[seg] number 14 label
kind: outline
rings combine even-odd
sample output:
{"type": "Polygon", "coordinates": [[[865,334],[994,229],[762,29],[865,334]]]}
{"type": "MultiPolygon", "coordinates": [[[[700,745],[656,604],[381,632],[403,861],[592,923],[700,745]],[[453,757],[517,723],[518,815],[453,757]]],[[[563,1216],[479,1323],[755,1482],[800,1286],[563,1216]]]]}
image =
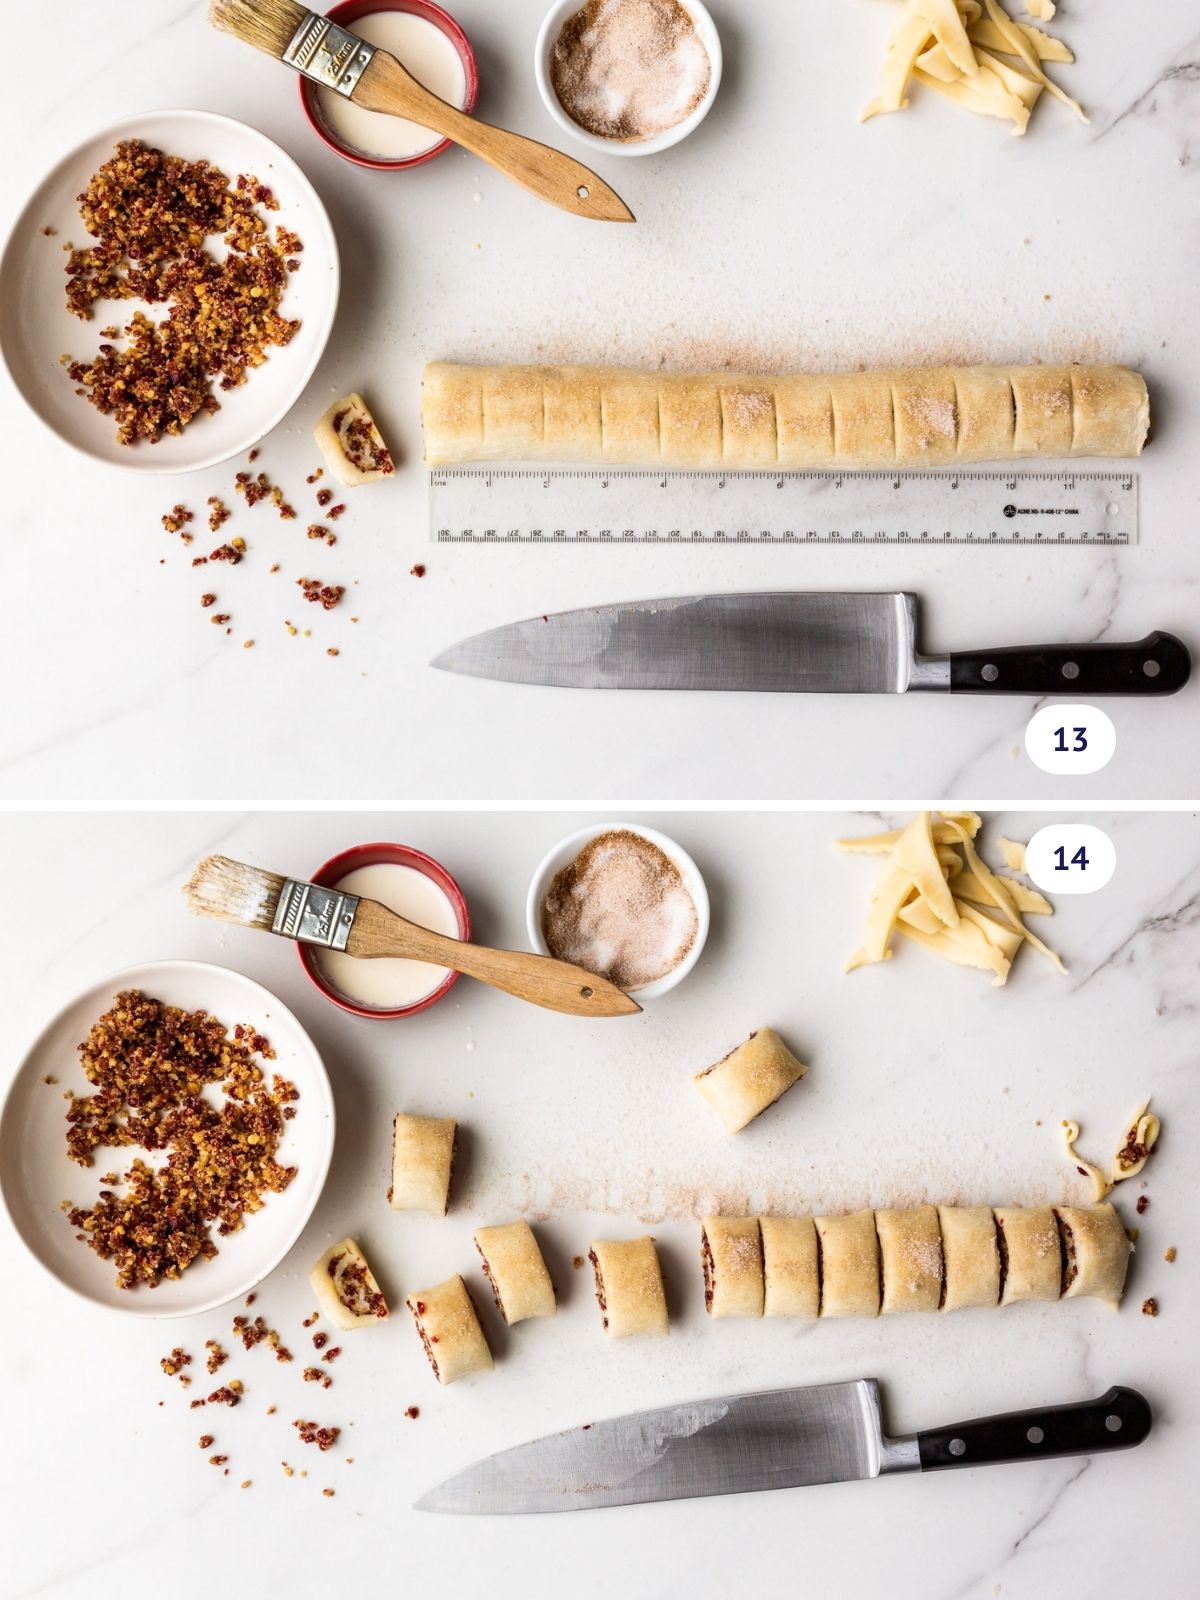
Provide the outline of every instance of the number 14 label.
{"type": "Polygon", "coordinates": [[[1025,862],[1027,874],[1038,887],[1051,894],[1085,894],[1101,889],[1110,881],[1116,869],[1116,852],[1111,840],[1100,828],[1089,824],[1070,822],[1047,826],[1036,832],[1027,847],[1025,862]]]}

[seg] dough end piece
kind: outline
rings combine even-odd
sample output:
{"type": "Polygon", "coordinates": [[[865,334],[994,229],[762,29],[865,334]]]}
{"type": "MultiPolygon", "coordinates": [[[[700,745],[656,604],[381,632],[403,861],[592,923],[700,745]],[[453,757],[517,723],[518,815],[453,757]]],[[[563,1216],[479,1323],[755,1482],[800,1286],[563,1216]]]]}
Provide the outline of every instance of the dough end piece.
{"type": "Polygon", "coordinates": [[[748,1039],[715,1064],[692,1078],[696,1088],[716,1111],[728,1133],[736,1133],[773,1104],[807,1072],[807,1066],[792,1053],[773,1029],[763,1028],[751,1033],[748,1039]]]}
{"type": "Polygon", "coordinates": [[[317,1297],[322,1314],[337,1328],[344,1331],[374,1324],[389,1317],[387,1303],[361,1249],[352,1238],[347,1237],[325,1251],[310,1272],[310,1283],[317,1297]]]}
{"type": "Polygon", "coordinates": [[[395,474],[394,459],[361,395],[353,392],[334,402],[314,427],[314,438],[332,475],[347,489],[378,481],[395,474]]]}

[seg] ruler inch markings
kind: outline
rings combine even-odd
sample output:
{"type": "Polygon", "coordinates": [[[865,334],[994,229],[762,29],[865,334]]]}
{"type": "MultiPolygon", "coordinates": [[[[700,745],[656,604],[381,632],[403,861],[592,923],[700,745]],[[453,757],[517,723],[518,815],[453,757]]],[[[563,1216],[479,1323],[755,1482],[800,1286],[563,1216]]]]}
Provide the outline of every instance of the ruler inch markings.
{"type": "Polygon", "coordinates": [[[816,469],[724,470],[717,468],[470,466],[431,470],[429,477],[430,538],[444,544],[591,545],[658,545],[997,546],[1130,546],[1138,541],[1138,478],[1130,471],[1005,468],[869,469],[842,472],[816,469]],[[653,489],[663,494],[663,512],[653,509],[653,489]],[[913,488],[921,490],[920,504],[913,504],[913,488]]]}

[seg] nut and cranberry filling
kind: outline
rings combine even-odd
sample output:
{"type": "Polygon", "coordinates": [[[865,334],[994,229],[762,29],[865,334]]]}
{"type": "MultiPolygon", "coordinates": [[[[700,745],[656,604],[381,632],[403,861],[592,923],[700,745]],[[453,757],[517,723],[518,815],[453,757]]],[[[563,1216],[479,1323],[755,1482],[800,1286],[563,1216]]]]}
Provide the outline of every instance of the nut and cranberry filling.
{"type": "Polygon", "coordinates": [[[595,1276],[595,1292],[597,1301],[602,1314],[602,1327],[607,1330],[609,1323],[603,1275],[598,1259],[594,1250],[589,1250],[588,1259],[592,1264],[595,1276]]]}
{"type": "Polygon", "coordinates": [[[715,1265],[710,1242],[706,1230],[702,1229],[701,1234],[701,1250],[704,1285],[704,1296],[706,1312],[711,1313],[715,1289],[715,1265]]]}
{"type": "Polygon", "coordinates": [[[1056,1210],[1055,1212],[1063,1258],[1060,1295],[1064,1295],[1078,1274],[1078,1267],[1073,1229],[1056,1210]]]}

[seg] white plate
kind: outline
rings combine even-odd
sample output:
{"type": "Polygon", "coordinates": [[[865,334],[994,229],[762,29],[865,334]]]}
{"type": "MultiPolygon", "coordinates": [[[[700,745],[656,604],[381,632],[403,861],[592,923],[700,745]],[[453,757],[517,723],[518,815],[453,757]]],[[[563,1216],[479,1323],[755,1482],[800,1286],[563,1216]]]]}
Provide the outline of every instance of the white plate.
{"type": "Polygon", "coordinates": [[[66,1287],[99,1304],[146,1317],[183,1316],[209,1310],[247,1293],[279,1263],[305,1227],[323,1187],[334,1144],[334,1110],[329,1080],[317,1049],[293,1014],[263,987],[236,971],[206,963],[179,959],[130,968],[95,983],[56,1015],[29,1050],[11,1085],[0,1118],[0,1193],[16,1228],[35,1258],[66,1287]],[[280,1161],[298,1168],[286,1191],[268,1196],[263,1209],[248,1217],[242,1230],[216,1240],[219,1253],[154,1288],[118,1289],[115,1267],[78,1242],[60,1204],[66,1198],[80,1204],[91,1202],[101,1187],[99,1176],[111,1166],[124,1172],[135,1150],[98,1151],[91,1169],[72,1162],[66,1152],[65,1090],[88,1091],[76,1048],[119,991],[132,988],[185,1009],[205,1008],[227,1025],[248,1024],[269,1038],[277,1059],[266,1065],[294,1083],[300,1096],[279,1148],[280,1161]],[[59,1081],[46,1085],[47,1074],[59,1081]]]}
{"type": "Polygon", "coordinates": [[[64,441],[92,458],[139,472],[175,474],[211,467],[251,447],[282,420],[306,387],[330,336],[338,300],[339,262],[335,237],[323,204],[302,171],[278,145],[255,130],[233,119],[204,111],[166,110],[132,116],[95,134],[57,163],[22,210],[0,260],[0,349],[14,383],[31,409],[64,441]],[[99,330],[111,320],[123,327],[138,302],[98,302],[91,322],[81,322],[66,309],[65,243],[84,246],[90,239],[79,216],[77,198],[119,141],[136,138],[186,159],[207,159],[234,181],[239,173],[254,174],[273,190],[281,208],[267,217],[295,232],[303,242],[302,267],[291,277],[280,308],[283,314],[302,323],[288,346],[270,351],[265,365],[250,371],[241,387],[217,395],[221,409],[188,425],[179,436],[165,436],[157,443],[118,444],[116,423],[78,396],[59,359],[64,352],[83,359],[99,346],[99,330]],[[49,238],[40,231],[47,225],[57,231],[49,238]]]}

